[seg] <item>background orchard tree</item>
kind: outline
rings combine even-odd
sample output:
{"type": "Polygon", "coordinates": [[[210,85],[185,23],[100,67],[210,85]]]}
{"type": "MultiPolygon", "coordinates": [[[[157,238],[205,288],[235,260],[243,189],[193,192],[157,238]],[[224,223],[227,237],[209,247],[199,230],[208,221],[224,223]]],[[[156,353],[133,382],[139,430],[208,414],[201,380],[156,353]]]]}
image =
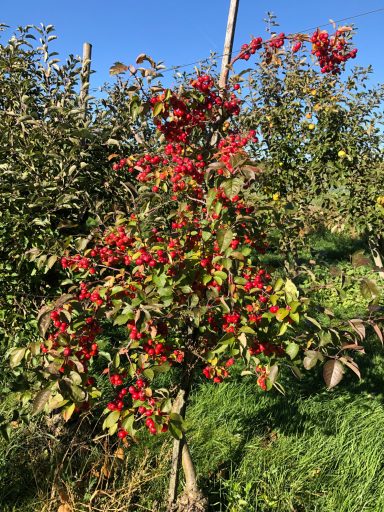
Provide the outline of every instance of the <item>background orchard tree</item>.
{"type": "MultiPolygon", "coordinates": [[[[191,384],[201,375],[218,384],[228,377],[234,363],[242,366],[244,375],[255,375],[255,381],[264,391],[275,387],[284,393],[278,378],[280,370],[289,371],[300,378],[302,371],[323,363],[323,376],[329,389],[340,383],[346,367],[359,375],[359,370],[349,351],[362,349],[355,339],[362,336],[361,324],[353,324],[355,334],[337,324],[324,310],[324,326],[310,316],[308,303],[291,280],[272,277],[261,260],[268,247],[269,219],[265,214],[265,204],[254,204],[254,189],[262,171],[248,156],[259,144],[256,130],[240,131],[233,120],[240,115],[242,102],[237,84],[228,90],[219,90],[211,75],[202,74],[174,90],[152,85],[145,89],[144,77],[156,78],[158,67],[147,55],[140,55],[137,63],[149,62],[149,70],[116,64],[112,72],[129,71],[131,75],[129,111],[148,128],[146,135],[137,131],[136,139],[141,149],[113,163],[115,173],[127,177],[129,202],[126,213],[111,215],[116,220],[104,229],[99,228],[61,258],[61,266],[68,271],[67,292],[39,312],[38,323],[42,342],[13,350],[10,357],[11,365],[18,373],[20,362],[36,376],[23,397],[24,402],[40,387],[33,405],[33,413],[62,409],[64,420],[101,403],[105,403],[103,427],[126,443],[135,438],[141,425],[154,435],[169,431],[175,437],[168,505],[169,510],[205,510],[207,503],[199,488],[185,435],[184,416],[191,384]],[[184,491],[177,501],[177,480],[181,457],[185,479],[184,491]],[[105,380],[109,381],[114,393],[107,404],[101,390],[106,388],[105,380]],[[171,370],[172,383],[165,387],[162,374],[171,370]]],[[[270,65],[287,38],[281,34],[263,44],[258,37],[245,46],[238,57],[246,60],[261,47],[264,65],[270,65]]],[[[342,31],[332,39],[331,50],[340,42],[341,48],[324,56],[323,68],[335,61],[335,55],[351,57],[351,51],[342,31]]],[[[295,36],[293,51],[297,51],[307,36],[295,36]]]]}
{"type": "MultiPolygon", "coordinates": [[[[119,176],[114,173],[108,160],[111,153],[122,150],[129,152],[135,150],[135,118],[124,108],[128,93],[120,81],[108,89],[103,99],[86,98],[86,106],[80,97],[81,77],[81,59],[72,55],[61,63],[52,47],[55,37],[52,25],[38,27],[28,26],[20,29],[0,46],[0,285],[2,291],[0,301],[0,336],[2,340],[0,350],[2,354],[13,345],[27,343],[36,333],[36,314],[47,296],[57,296],[63,276],[54,267],[64,249],[75,237],[88,235],[90,231],[108,212],[123,211],[129,198],[119,176]]],[[[5,40],[6,30],[2,35],[5,40]]]]}
{"type": "Polygon", "coordinates": [[[246,73],[232,76],[233,83],[238,83],[245,95],[246,103],[241,120],[241,126],[260,129],[262,144],[258,146],[252,156],[262,162],[263,172],[258,180],[259,192],[264,198],[269,198],[273,207],[271,219],[279,229],[280,247],[291,255],[306,241],[305,235],[321,226],[337,232],[353,232],[363,237],[374,252],[376,267],[382,267],[380,256],[383,252],[383,202],[381,194],[384,184],[384,175],[382,167],[382,116],[383,86],[373,87],[368,85],[371,69],[354,68],[347,77],[338,73],[318,73],[311,60],[309,53],[316,54],[319,50],[318,38],[324,37],[323,44],[327,44],[331,37],[325,30],[311,38],[312,48],[301,44],[295,53],[288,46],[280,47],[275,57],[275,65],[266,66],[264,61],[257,61],[255,67],[246,73]]]}

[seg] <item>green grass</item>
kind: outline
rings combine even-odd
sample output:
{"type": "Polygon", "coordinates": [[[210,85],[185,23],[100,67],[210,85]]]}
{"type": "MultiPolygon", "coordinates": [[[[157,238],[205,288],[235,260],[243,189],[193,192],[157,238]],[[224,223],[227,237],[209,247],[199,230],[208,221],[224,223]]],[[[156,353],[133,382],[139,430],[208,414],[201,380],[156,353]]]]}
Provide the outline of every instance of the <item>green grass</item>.
{"type": "Polygon", "coordinates": [[[262,395],[255,388],[254,384],[238,386],[231,383],[213,389],[206,386],[199,390],[198,397],[189,412],[191,418],[199,418],[199,422],[191,432],[193,451],[201,475],[212,475],[204,484],[210,491],[211,510],[232,512],[259,511],[335,511],[352,512],[384,510],[384,443],[382,433],[384,425],[384,410],[381,403],[382,397],[364,392],[358,395],[347,391],[323,392],[307,398],[293,393],[288,398],[262,395]],[[208,404],[211,410],[220,409],[220,414],[206,414],[208,404]]]}
{"type": "MultiPolygon", "coordinates": [[[[188,436],[200,483],[209,499],[211,512],[384,512],[384,349],[372,334],[365,343],[367,355],[357,357],[363,378],[360,382],[353,374],[347,374],[336,389],[326,392],[321,380],[321,368],[307,374],[301,382],[286,377],[283,383],[287,392],[285,397],[275,392],[263,393],[251,377],[243,379],[235,373],[233,380],[217,386],[202,380],[193,390],[187,416],[188,436]]],[[[57,426],[34,423],[27,429],[15,432],[10,445],[0,444],[0,511],[5,512],[57,512],[62,494],[74,507],[74,512],[94,510],[104,512],[123,510],[131,512],[164,510],[171,446],[171,439],[148,437],[128,450],[123,461],[116,457],[116,445],[103,439],[93,442],[94,433],[86,423],[79,432],[73,423],[60,442],[55,440],[57,426]]],[[[349,261],[350,254],[360,248],[359,242],[340,240],[337,236],[314,237],[311,254],[305,256],[316,260],[311,269],[316,278],[315,286],[341,282],[335,266],[352,279],[341,295],[321,286],[309,293],[319,302],[328,306],[341,318],[364,315],[368,302],[360,296],[358,279],[375,277],[367,267],[352,268],[349,261]]],[[[308,289],[314,284],[309,278],[304,284],[308,289]]]]}

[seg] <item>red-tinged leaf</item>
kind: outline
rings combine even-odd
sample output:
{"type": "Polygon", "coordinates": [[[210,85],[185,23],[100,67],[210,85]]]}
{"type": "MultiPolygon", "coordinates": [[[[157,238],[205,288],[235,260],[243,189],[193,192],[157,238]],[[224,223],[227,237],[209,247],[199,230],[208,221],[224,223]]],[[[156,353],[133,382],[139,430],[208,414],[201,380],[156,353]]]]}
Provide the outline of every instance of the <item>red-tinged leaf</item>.
{"type": "Polygon", "coordinates": [[[145,53],[141,53],[141,55],[140,53],[136,59],[136,63],[138,64],[141,64],[147,57],[147,55],[145,53]]]}
{"type": "Polygon", "coordinates": [[[37,414],[43,410],[46,404],[51,396],[51,389],[44,389],[39,392],[36,396],[33,402],[32,409],[32,414],[37,414]]]}
{"type": "Polygon", "coordinates": [[[354,267],[365,266],[371,266],[372,264],[370,258],[365,255],[363,251],[357,251],[352,255],[351,260],[351,262],[354,267]]]}
{"type": "Polygon", "coordinates": [[[345,361],[344,364],[348,367],[357,375],[360,380],[361,378],[361,376],[358,365],[357,364],[353,362],[345,361]]]}
{"type": "Polygon", "coordinates": [[[358,351],[364,350],[364,347],[361,346],[357,344],[346,344],[341,346],[343,350],[351,349],[356,350],[360,350],[358,351]]]}
{"type": "Polygon", "coordinates": [[[365,326],[362,320],[360,319],[352,319],[348,321],[351,326],[360,337],[363,341],[366,335],[366,331],[365,326]]]}
{"type": "Polygon", "coordinates": [[[374,323],[373,328],[374,330],[382,344],[384,345],[384,337],[382,332],[376,323],[375,325],[374,323]]]}
{"type": "Polygon", "coordinates": [[[338,30],[341,33],[348,32],[352,30],[352,27],[350,26],[341,26],[343,27],[339,27],[338,30]]]}
{"type": "Polygon", "coordinates": [[[116,62],[110,67],[109,72],[111,76],[123,73],[129,69],[128,66],[120,62],[116,62]]]}
{"type": "Polygon", "coordinates": [[[53,308],[52,306],[43,306],[38,313],[37,320],[38,327],[40,335],[44,337],[51,323],[50,314],[53,308]]]}
{"type": "Polygon", "coordinates": [[[344,369],[342,363],[336,359],[332,359],[327,361],[324,365],[323,370],[323,377],[325,382],[328,389],[330,389],[338,385],[342,379],[344,374],[344,369]]]}

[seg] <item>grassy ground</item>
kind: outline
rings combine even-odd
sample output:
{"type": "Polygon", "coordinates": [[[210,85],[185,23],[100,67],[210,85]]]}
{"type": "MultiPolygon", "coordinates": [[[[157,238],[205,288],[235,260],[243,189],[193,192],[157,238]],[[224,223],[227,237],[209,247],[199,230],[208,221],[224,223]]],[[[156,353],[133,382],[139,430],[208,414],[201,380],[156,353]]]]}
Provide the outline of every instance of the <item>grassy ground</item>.
{"type": "MultiPolygon", "coordinates": [[[[243,380],[235,376],[232,381],[216,386],[202,381],[194,390],[188,412],[188,436],[202,486],[208,496],[211,512],[382,512],[384,508],[384,351],[377,339],[372,336],[366,342],[366,355],[359,358],[363,379],[359,382],[355,376],[347,375],[339,387],[327,392],[317,375],[309,375],[301,382],[291,380],[285,397],[273,392],[266,394],[259,390],[252,379],[243,380]]],[[[11,444],[0,446],[0,509],[5,512],[51,512],[90,511],[111,512],[162,511],[166,491],[171,445],[169,438],[150,439],[124,453],[104,438],[92,442],[95,435],[85,420],[82,428],[65,433],[65,443],[54,440],[62,427],[54,424],[47,428],[35,423],[23,432],[14,435],[11,444]]],[[[341,241],[336,237],[321,237],[313,240],[311,257],[316,261],[310,267],[316,278],[316,283],[308,277],[307,288],[312,287],[317,299],[331,307],[340,316],[358,316],[366,311],[367,302],[360,296],[357,278],[374,276],[366,267],[351,268],[349,255],[360,247],[357,242],[341,241]],[[330,281],[343,285],[346,276],[353,278],[341,295],[326,286],[330,281]]]]}

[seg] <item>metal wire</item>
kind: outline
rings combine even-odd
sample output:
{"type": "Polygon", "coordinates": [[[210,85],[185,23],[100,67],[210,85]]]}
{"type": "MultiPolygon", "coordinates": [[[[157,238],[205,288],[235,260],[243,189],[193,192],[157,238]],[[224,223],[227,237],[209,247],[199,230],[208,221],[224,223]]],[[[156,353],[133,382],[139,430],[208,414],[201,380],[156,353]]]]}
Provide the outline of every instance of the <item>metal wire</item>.
{"type": "MultiPolygon", "coordinates": [[[[328,26],[334,23],[339,23],[350,20],[373,14],[380,12],[384,12],[384,7],[378,9],[343,18],[337,20],[333,20],[327,23],[313,27],[310,27],[303,30],[294,32],[288,35],[292,36],[314,30],[328,26]]],[[[209,58],[204,58],[190,63],[169,67],[161,72],[164,73],[175,71],[198,64],[209,61],[209,58]]],[[[215,56],[215,58],[221,58],[227,54],[220,54],[215,56]]],[[[262,42],[265,43],[272,41],[269,39],[262,42]]],[[[234,52],[232,53],[237,53],[241,51],[241,48],[234,52]]]]}

